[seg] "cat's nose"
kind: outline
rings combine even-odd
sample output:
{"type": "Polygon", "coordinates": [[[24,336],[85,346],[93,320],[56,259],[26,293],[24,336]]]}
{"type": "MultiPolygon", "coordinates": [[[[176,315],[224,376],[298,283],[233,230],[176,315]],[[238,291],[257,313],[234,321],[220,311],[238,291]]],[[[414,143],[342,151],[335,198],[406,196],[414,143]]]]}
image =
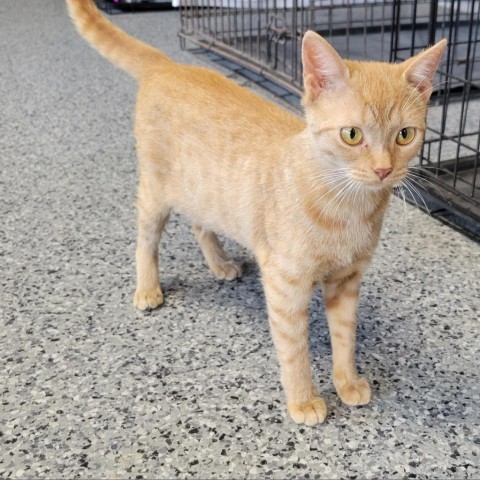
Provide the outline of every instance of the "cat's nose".
{"type": "Polygon", "coordinates": [[[387,167],[389,168],[378,168],[374,169],[374,171],[379,178],[383,181],[391,172],[392,171],[392,167],[387,167]]]}

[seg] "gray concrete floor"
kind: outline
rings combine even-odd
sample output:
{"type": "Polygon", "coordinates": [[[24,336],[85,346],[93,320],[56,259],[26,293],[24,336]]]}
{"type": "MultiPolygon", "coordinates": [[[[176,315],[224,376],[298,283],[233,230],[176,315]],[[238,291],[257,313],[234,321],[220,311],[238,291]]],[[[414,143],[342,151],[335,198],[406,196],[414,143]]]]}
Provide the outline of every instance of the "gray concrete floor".
{"type": "MultiPolygon", "coordinates": [[[[246,263],[246,278],[233,284],[216,281],[208,271],[185,218],[173,216],[161,245],[162,275],[166,302],[164,308],[145,314],[133,309],[136,169],[132,123],[135,83],[96,54],[74,31],[61,0],[2,0],[0,7],[0,300],[2,366],[0,373],[0,477],[15,478],[354,478],[480,478],[479,339],[480,247],[422,213],[393,200],[376,258],[365,279],[359,314],[358,364],[373,386],[373,403],[363,408],[347,408],[337,399],[329,374],[331,356],[321,298],[316,294],[311,309],[311,344],[315,380],[331,409],[326,423],[313,429],[296,426],[286,415],[258,274],[252,255],[230,241],[226,245],[232,256],[246,263]]],[[[204,64],[206,59],[178,49],[178,12],[162,12],[112,17],[124,29],[161,48],[178,61],[204,64]]]]}

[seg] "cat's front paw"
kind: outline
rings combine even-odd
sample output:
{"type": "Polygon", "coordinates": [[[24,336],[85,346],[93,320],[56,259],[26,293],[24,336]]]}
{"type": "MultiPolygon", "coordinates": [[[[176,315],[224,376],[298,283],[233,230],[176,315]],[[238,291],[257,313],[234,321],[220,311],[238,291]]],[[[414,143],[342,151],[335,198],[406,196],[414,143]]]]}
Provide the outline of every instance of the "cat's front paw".
{"type": "Polygon", "coordinates": [[[237,262],[232,260],[228,260],[223,262],[219,262],[212,266],[212,270],[215,276],[219,279],[230,281],[241,277],[243,273],[242,270],[242,266],[237,262]]]}
{"type": "Polygon", "coordinates": [[[313,426],[324,421],[327,415],[327,407],[325,402],[320,396],[315,396],[310,400],[302,404],[290,403],[287,404],[288,411],[293,420],[298,424],[305,424],[308,426],[313,426]]]}
{"type": "Polygon", "coordinates": [[[145,290],[136,290],[134,297],[134,306],[141,310],[154,309],[161,305],[164,301],[162,292],[160,288],[145,290]]]}
{"type": "Polygon", "coordinates": [[[335,384],[338,393],[343,403],[350,406],[354,406],[365,405],[369,403],[371,398],[371,390],[369,384],[365,378],[357,378],[352,381],[341,384],[335,384]]]}

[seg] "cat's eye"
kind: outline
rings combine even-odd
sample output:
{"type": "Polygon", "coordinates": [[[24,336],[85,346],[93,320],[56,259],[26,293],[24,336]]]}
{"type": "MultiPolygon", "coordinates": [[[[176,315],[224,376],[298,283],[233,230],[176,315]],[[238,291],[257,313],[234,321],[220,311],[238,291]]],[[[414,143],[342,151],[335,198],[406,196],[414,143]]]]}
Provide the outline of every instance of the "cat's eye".
{"type": "Polygon", "coordinates": [[[361,143],[363,139],[363,135],[361,130],[357,127],[345,127],[341,129],[340,134],[343,141],[349,145],[357,145],[361,143]]]}
{"type": "Polygon", "coordinates": [[[406,127],[401,129],[397,135],[396,142],[399,145],[407,145],[411,143],[415,137],[416,132],[414,127],[406,127]]]}

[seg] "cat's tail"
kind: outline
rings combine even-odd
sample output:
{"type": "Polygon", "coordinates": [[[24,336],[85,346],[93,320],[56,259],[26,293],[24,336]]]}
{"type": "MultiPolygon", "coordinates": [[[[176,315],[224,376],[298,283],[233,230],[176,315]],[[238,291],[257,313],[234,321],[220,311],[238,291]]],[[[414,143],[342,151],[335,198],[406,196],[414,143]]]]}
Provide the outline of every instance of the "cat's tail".
{"type": "Polygon", "coordinates": [[[137,79],[141,79],[145,72],[162,63],[173,63],[164,54],[152,47],[130,36],[106,19],[99,11],[92,0],[66,0],[70,15],[79,33],[95,48],[105,57],[137,79]]]}

